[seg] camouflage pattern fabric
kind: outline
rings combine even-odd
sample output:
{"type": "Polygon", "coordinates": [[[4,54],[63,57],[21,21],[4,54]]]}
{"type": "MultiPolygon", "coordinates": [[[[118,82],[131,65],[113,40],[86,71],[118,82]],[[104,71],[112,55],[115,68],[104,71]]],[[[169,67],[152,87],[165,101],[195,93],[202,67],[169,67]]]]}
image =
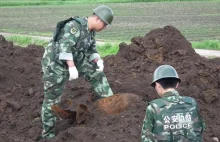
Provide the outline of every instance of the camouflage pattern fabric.
{"type": "Polygon", "coordinates": [[[104,72],[96,72],[97,66],[94,62],[89,62],[89,58],[92,53],[97,53],[96,47],[96,43],[94,38],[95,36],[95,31],[89,32],[86,18],[79,18],[80,23],[73,20],[66,23],[64,27],[58,32],[57,41],[51,41],[45,49],[42,61],[42,66],[44,82],[44,99],[42,107],[42,114],[41,112],[43,127],[42,138],[50,138],[55,136],[54,130],[54,126],[56,121],[56,117],[51,110],[51,106],[59,103],[61,99],[61,95],[65,87],[65,85],[69,77],[68,67],[65,60],[73,60],[79,73],[79,75],[85,77],[86,80],[89,81],[96,94],[100,97],[107,97],[113,95],[113,93],[110,87],[104,72]]]}
{"type": "Polygon", "coordinates": [[[188,97],[180,96],[177,91],[172,91],[166,92],[162,98],[152,101],[146,110],[146,114],[144,119],[141,136],[142,142],[202,142],[202,133],[205,128],[205,124],[203,120],[198,111],[197,103],[194,98],[188,97]]]}
{"type": "Polygon", "coordinates": [[[43,70],[44,86],[44,99],[42,107],[41,118],[42,116],[43,129],[42,136],[45,138],[50,138],[55,136],[54,130],[54,126],[56,121],[56,117],[52,112],[51,107],[52,105],[56,105],[60,102],[61,98],[61,95],[64,89],[65,83],[68,79],[69,77],[68,72],[63,72],[59,70],[51,70],[53,69],[49,66],[43,66],[43,70]]]}

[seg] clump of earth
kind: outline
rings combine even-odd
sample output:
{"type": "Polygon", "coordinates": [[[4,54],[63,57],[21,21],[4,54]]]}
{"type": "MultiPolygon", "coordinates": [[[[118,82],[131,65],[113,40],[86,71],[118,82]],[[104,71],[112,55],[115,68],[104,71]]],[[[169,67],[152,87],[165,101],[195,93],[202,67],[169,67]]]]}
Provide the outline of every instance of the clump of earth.
{"type": "MultiPolygon", "coordinates": [[[[58,119],[55,129],[57,136],[50,140],[43,140],[41,141],[62,142],[137,142],[141,141],[141,130],[146,108],[149,101],[158,98],[156,91],[150,86],[152,79],[153,72],[159,65],[166,64],[172,65],[177,71],[182,81],[178,90],[181,95],[194,97],[197,100],[200,112],[204,119],[207,127],[203,134],[204,142],[216,141],[219,137],[220,131],[220,123],[218,120],[220,113],[219,86],[220,88],[220,58],[209,59],[202,57],[195,52],[190,43],[175,27],[167,26],[153,30],[148,33],[143,37],[133,37],[130,44],[122,43],[121,42],[119,52],[115,55],[108,56],[104,58],[104,71],[106,75],[114,93],[129,93],[136,94],[139,98],[121,113],[112,115],[106,114],[93,108],[91,104],[91,96],[94,96],[91,86],[82,77],[67,83],[62,99],[61,104],[65,104],[69,99],[74,106],[81,104],[88,105],[89,114],[84,122],[79,124],[69,120],[62,119],[58,119]]],[[[42,131],[42,125],[40,117],[41,107],[44,96],[42,72],[41,67],[41,61],[44,50],[44,48],[37,45],[30,45],[25,48],[13,45],[13,43],[0,36],[0,116],[0,140],[3,142],[33,142],[42,131]]]]}

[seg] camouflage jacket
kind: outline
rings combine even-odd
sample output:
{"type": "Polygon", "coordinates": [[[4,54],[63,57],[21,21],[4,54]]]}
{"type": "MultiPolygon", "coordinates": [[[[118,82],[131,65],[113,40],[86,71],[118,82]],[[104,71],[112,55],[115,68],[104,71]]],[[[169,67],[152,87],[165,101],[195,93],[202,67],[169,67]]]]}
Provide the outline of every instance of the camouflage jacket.
{"type": "MultiPolygon", "coordinates": [[[[76,20],[70,18],[64,21],[68,21],[64,24],[66,25],[61,25],[61,29],[60,27],[59,22],[54,33],[54,38],[56,35],[56,39],[51,40],[47,47],[45,49],[42,62],[43,65],[47,66],[49,65],[53,70],[53,68],[57,70],[58,69],[62,71],[67,71],[68,67],[67,68],[66,60],[74,60],[75,65],[80,64],[80,63],[83,59],[88,58],[91,54],[96,53],[97,53],[95,37],[95,31],[89,31],[88,28],[88,23],[87,18],[76,18],[76,20]]],[[[62,20],[61,23],[63,22],[62,20]]]]}
{"type": "Polygon", "coordinates": [[[184,142],[202,142],[202,133],[205,128],[205,124],[202,118],[199,113],[196,101],[190,97],[180,96],[176,90],[172,91],[166,92],[162,98],[151,101],[149,106],[147,107],[142,129],[142,133],[141,136],[142,142],[184,142]]]}

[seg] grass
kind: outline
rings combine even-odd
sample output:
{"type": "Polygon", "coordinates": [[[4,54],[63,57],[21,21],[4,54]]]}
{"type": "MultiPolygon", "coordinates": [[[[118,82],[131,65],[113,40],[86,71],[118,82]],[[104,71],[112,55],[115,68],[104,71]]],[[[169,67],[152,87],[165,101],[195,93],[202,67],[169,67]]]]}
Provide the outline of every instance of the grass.
{"type": "MultiPolygon", "coordinates": [[[[165,2],[182,1],[207,1],[205,0],[7,0],[7,2],[4,0],[0,0],[0,7],[13,6],[31,6],[48,5],[57,5],[74,4],[89,4],[106,3],[128,3],[145,2],[165,2]]],[[[209,0],[212,1],[220,1],[218,0],[209,0]]]]}
{"type": "MultiPolygon", "coordinates": [[[[178,0],[175,2],[145,3],[144,2],[134,3],[108,3],[107,5],[113,9],[115,15],[113,24],[105,30],[97,34],[96,39],[107,42],[108,44],[102,46],[105,48],[98,47],[99,51],[104,55],[117,53],[118,46],[109,44],[115,42],[119,43],[122,42],[129,42],[132,37],[139,36],[143,36],[151,30],[157,28],[163,27],[167,25],[172,25],[180,30],[183,35],[192,43],[193,48],[212,49],[219,50],[220,24],[220,4],[219,0],[215,1],[207,1],[179,2],[178,0]]],[[[6,7],[0,7],[0,32],[21,33],[30,35],[51,36],[57,22],[66,18],[77,15],[80,16],[87,16],[92,13],[92,9],[101,4],[91,3],[85,4],[80,3],[67,5],[50,5],[6,7]]],[[[35,40],[24,37],[11,37],[15,44],[19,44],[21,46],[25,46],[29,44],[36,44],[44,46],[46,45],[45,41],[35,40]]],[[[21,0],[9,0],[6,2],[25,2],[21,0]]],[[[58,2],[58,0],[44,0],[51,2],[58,2]]],[[[36,2],[31,0],[26,0],[26,2],[36,2]]],[[[69,2],[64,0],[60,0],[60,2],[69,2]]],[[[80,2],[85,2],[88,0],[83,0],[80,2]]],[[[98,0],[95,2],[100,2],[103,0],[98,0]]],[[[1,3],[5,1],[0,0],[1,3]]],[[[135,2],[132,0],[128,2],[135,2]]]]}
{"type": "Polygon", "coordinates": [[[197,42],[192,42],[192,46],[193,48],[202,49],[209,49],[216,50],[220,50],[220,40],[207,40],[203,41],[197,42]]]}
{"type": "MultiPolygon", "coordinates": [[[[20,46],[22,47],[26,47],[31,44],[33,44],[45,47],[48,45],[48,41],[35,38],[24,36],[7,36],[5,37],[7,41],[12,41],[14,45],[20,46]]],[[[119,44],[115,43],[107,43],[103,44],[97,45],[97,49],[101,56],[104,57],[108,55],[113,55],[117,54],[117,53],[119,49],[119,44]]]]}
{"type": "Polygon", "coordinates": [[[58,5],[69,4],[73,4],[76,2],[72,1],[61,1],[63,0],[57,1],[59,0],[55,1],[42,1],[44,0],[40,1],[41,0],[35,1],[9,1],[5,2],[7,1],[2,1],[0,0],[0,7],[15,6],[32,6],[47,5],[58,5]]]}
{"type": "MultiPolygon", "coordinates": [[[[97,33],[97,39],[109,42],[116,41],[130,41],[131,38],[137,36],[143,36],[151,30],[157,28],[163,27],[167,25],[172,25],[180,30],[185,37],[190,41],[201,40],[210,40],[219,39],[220,35],[220,2],[212,2],[208,1],[202,2],[198,1],[194,2],[180,2],[175,2],[147,3],[118,3],[120,4],[112,3],[106,4],[113,9],[115,16],[114,20],[111,26],[104,31],[97,33]]],[[[92,9],[101,4],[69,4],[71,5],[35,6],[4,7],[0,7],[0,31],[15,33],[19,33],[35,35],[51,36],[57,22],[73,16],[88,16],[92,13],[92,9]]]]}
{"type": "MultiPolygon", "coordinates": [[[[31,44],[34,44],[39,45],[45,47],[47,46],[48,42],[48,41],[38,39],[24,36],[8,36],[5,38],[9,41],[12,41],[15,45],[19,46],[26,47],[31,44]]],[[[119,49],[119,43],[106,43],[102,44],[99,44],[97,45],[97,49],[101,56],[102,57],[104,57],[110,55],[114,55],[118,53],[119,49]]],[[[191,42],[192,43],[192,47],[196,49],[201,49],[220,50],[220,41],[218,40],[207,40],[203,41],[191,42]]]]}
{"type": "Polygon", "coordinates": [[[114,55],[118,53],[119,48],[119,44],[113,43],[115,44],[108,43],[106,43],[102,45],[98,45],[97,48],[98,52],[100,53],[101,57],[104,57],[108,55],[114,55]]]}
{"type": "Polygon", "coordinates": [[[24,36],[7,36],[5,37],[7,41],[12,41],[14,45],[21,46],[21,47],[25,47],[29,45],[29,44],[33,44],[43,46],[45,47],[48,43],[48,41],[38,39],[24,36]]]}

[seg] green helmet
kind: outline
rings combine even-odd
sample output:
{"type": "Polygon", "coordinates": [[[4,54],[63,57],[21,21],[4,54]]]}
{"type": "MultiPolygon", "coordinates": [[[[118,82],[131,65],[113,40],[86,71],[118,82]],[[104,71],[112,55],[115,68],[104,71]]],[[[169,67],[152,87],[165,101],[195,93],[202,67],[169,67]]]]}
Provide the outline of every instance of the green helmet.
{"type": "Polygon", "coordinates": [[[176,70],[171,66],[169,65],[162,65],[160,66],[154,71],[153,80],[151,84],[151,86],[155,87],[154,86],[154,83],[159,80],[161,79],[168,78],[174,78],[178,80],[179,82],[182,80],[180,80],[176,70]]]}
{"type": "Polygon", "coordinates": [[[110,25],[113,19],[113,11],[108,7],[104,5],[102,5],[94,9],[93,10],[94,14],[96,15],[104,22],[108,25],[110,25]]]}

